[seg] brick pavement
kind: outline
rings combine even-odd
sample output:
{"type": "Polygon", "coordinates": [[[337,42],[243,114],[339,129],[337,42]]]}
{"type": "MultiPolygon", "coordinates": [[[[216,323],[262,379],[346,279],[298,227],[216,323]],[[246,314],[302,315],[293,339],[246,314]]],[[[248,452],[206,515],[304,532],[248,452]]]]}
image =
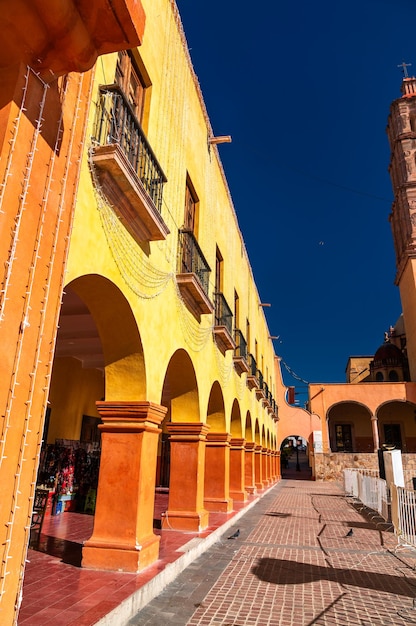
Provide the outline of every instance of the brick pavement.
{"type": "Polygon", "coordinates": [[[408,550],[394,551],[398,543],[393,533],[375,517],[371,518],[352,505],[337,484],[297,480],[283,480],[266,494],[238,523],[240,537],[230,540],[225,536],[191,565],[171,584],[129,622],[130,626],[160,626],[165,623],[171,626],[244,626],[342,626],[346,625],[369,626],[403,626],[416,623],[416,555],[408,550]],[[351,527],[353,536],[345,536],[351,527]]]}

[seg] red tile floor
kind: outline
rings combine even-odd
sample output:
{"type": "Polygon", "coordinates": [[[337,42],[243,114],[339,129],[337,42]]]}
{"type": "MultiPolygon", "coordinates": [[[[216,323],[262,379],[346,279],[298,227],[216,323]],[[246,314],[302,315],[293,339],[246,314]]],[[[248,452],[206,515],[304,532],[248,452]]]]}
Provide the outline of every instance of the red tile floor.
{"type": "MultiPolygon", "coordinates": [[[[161,536],[159,560],[138,574],[90,570],[80,568],[82,543],[91,536],[93,527],[93,517],[85,514],[66,512],[56,516],[46,515],[37,549],[30,548],[28,552],[23,589],[23,600],[18,619],[18,626],[91,626],[110,612],[131,595],[144,586],[171,563],[180,558],[184,553],[179,549],[195,537],[205,538],[234,517],[239,512],[258,499],[263,492],[255,496],[250,496],[246,504],[234,503],[234,511],[228,514],[222,513],[210,513],[209,526],[203,533],[187,533],[176,531],[155,529],[155,533],[161,536]]],[[[157,493],[155,505],[155,527],[160,527],[161,513],[166,511],[168,498],[167,493],[157,493]]]]}

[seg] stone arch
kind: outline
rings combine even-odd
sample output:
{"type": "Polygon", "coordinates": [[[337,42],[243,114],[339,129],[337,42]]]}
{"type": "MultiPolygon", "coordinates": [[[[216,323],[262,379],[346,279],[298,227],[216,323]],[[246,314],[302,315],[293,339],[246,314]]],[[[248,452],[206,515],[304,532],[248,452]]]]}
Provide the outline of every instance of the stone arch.
{"type": "MultiPolygon", "coordinates": [[[[80,277],[72,281],[64,290],[68,293],[74,293],[84,302],[96,325],[102,349],[106,388],[105,392],[106,400],[146,400],[146,374],[143,348],[137,323],[128,301],[120,289],[108,279],[96,274],[88,274],[80,277]]],[[[63,309],[65,305],[65,294],[63,300],[63,309]]],[[[59,345],[59,332],[57,342],[59,345]]]]}
{"type": "Polygon", "coordinates": [[[252,424],[251,414],[250,411],[247,411],[245,423],[245,440],[248,442],[254,442],[252,424]]]}
{"type": "Polygon", "coordinates": [[[263,447],[267,447],[266,436],[266,431],[264,423],[261,427],[260,432],[261,436],[260,437],[260,443],[263,447]]]}
{"type": "Polygon", "coordinates": [[[226,432],[226,426],[224,402],[223,394],[219,382],[215,381],[212,386],[208,402],[207,413],[207,423],[210,427],[210,431],[217,432],[226,432]]]}
{"type": "Polygon", "coordinates": [[[242,423],[240,407],[238,401],[234,399],[231,411],[231,416],[230,431],[233,438],[239,438],[243,437],[242,428],[242,423]]]}
{"type": "Polygon", "coordinates": [[[371,420],[372,414],[370,410],[365,404],[355,401],[344,401],[331,405],[327,412],[327,418],[328,432],[330,448],[332,452],[368,452],[370,453],[374,451],[374,443],[371,420]]]}
{"type": "Polygon", "coordinates": [[[173,422],[201,422],[200,416],[199,395],[196,375],[193,363],[188,353],[183,349],[178,349],[172,356],[169,362],[166,372],[163,387],[161,404],[167,407],[167,420],[173,422]]]}
{"type": "Polygon", "coordinates": [[[393,445],[398,449],[405,453],[412,453],[416,452],[416,404],[405,400],[391,400],[383,403],[377,408],[376,413],[378,423],[378,427],[380,446],[384,444],[393,445]]]}
{"type": "Polygon", "coordinates": [[[255,422],[254,433],[254,440],[257,445],[260,445],[261,443],[261,439],[259,422],[257,418],[256,418],[255,422]]]}
{"type": "Polygon", "coordinates": [[[100,418],[96,406],[96,401],[140,401],[146,399],[146,377],[143,350],[138,327],[129,303],[118,287],[106,278],[97,274],[88,274],[71,281],[65,288],[62,300],[49,394],[49,409],[46,416],[45,439],[48,443],[54,443],[56,439],[77,440],[99,442],[98,424],[100,418]]]}

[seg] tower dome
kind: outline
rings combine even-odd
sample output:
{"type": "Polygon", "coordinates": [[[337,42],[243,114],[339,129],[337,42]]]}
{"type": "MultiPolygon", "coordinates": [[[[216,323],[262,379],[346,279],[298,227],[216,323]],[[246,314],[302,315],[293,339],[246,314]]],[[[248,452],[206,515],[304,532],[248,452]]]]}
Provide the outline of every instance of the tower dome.
{"type": "Polygon", "coordinates": [[[405,358],[401,350],[395,345],[388,340],[379,347],[374,356],[373,360],[370,364],[370,373],[372,381],[381,382],[396,382],[404,380],[404,372],[405,358]]]}
{"type": "Polygon", "coordinates": [[[374,368],[385,367],[403,367],[403,355],[400,349],[395,345],[388,341],[379,347],[374,356],[373,365],[374,368]]]}

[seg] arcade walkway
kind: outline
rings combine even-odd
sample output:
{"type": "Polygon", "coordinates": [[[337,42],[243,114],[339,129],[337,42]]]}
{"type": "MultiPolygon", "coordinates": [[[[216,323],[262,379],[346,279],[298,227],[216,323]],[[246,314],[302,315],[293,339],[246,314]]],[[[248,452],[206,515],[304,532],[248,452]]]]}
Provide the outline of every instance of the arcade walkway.
{"type": "Polygon", "coordinates": [[[211,548],[191,565],[161,594],[130,621],[128,626],[204,626],[402,626],[416,624],[416,554],[407,549],[396,550],[397,540],[386,524],[359,511],[343,494],[339,486],[333,483],[285,479],[274,487],[211,548]],[[238,528],[240,533],[236,539],[226,539],[238,528]]]}
{"type": "Polygon", "coordinates": [[[265,492],[261,492],[256,496],[250,496],[246,504],[234,503],[234,510],[230,513],[210,513],[208,529],[201,533],[189,533],[167,530],[158,530],[161,525],[161,513],[167,509],[168,497],[165,493],[156,493],[154,519],[155,533],[161,536],[159,560],[139,574],[89,570],[80,568],[82,543],[91,536],[93,527],[93,516],[67,512],[57,516],[45,516],[39,543],[36,550],[29,548],[24,580],[23,599],[18,622],[18,626],[91,626],[100,623],[110,626],[122,626],[134,613],[131,608],[137,609],[143,606],[180,573],[187,566],[218,540],[229,527],[261,499],[265,492]]]}
{"type": "MultiPolygon", "coordinates": [[[[92,531],[92,517],[67,513],[46,520],[39,551],[29,551],[19,626],[126,626],[186,626],[402,626],[416,624],[416,555],[408,549],[396,550],[397,540],[387,525],[359,510],[344,495],[339,484],[309,481],[307,468],[300,458],[300,472],[288,466],[294,477],[285,479],[249,502],[245,508],[226,515],[211,516],[212,527],[200,535],[161,530],[160,560],[141,574],[87,571],[78,567],[82,542],[92,531]],[[227,539],[238,530],[238,538],[227,539]]],[[[166,494],[159,494],[155,519],[166,507],[166,494]]]]}

